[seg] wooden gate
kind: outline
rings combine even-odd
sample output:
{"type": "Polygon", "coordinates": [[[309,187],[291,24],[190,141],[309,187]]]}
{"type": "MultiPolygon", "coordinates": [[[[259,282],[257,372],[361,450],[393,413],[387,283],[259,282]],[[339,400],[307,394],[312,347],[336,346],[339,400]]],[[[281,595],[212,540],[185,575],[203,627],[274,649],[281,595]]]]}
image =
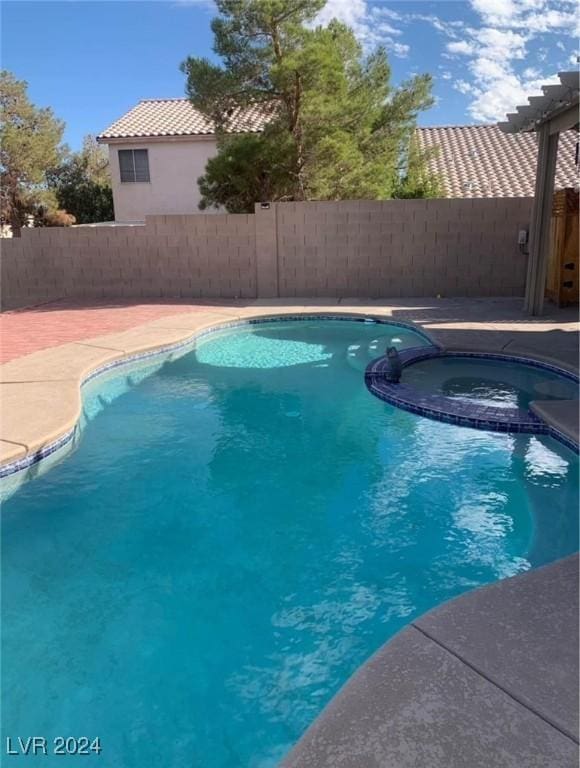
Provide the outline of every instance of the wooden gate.
{"type": "Polygon", "coordinates": [[[551,226],[551,238],[546,289],[546,296],[560,307],[579,303],[579,192],[573,189],[567,188],[554,192],[551,226]]]}

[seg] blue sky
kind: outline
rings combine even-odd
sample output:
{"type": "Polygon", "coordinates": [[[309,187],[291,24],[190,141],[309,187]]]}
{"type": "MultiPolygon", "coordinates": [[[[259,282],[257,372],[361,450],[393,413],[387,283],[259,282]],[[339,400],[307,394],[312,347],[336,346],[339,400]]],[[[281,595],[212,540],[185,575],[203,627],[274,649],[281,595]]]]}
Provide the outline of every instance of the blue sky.
{"type": "MultiPolygon", "coordinates": [[[[10,0],[2,2],[2,66],[28,82],[31,99],[39,105],[49,106],[68,124],[65,137],[72,148],[79,148],[83,135],[101,131],[142,98],[184,96],[184,80],[178,65],[188,55],[212,57],[212,36],[209,24],[215,12],[211,0],[164,0],[157,2],[106,0],[69,0],[65,2],[10,0]]],[[[578,25],[577,3],[564,0],[443,0],[439,2],[417,2],[413,0],[329,0],[319,19],[324,24],[334,15],[352,26],[367,51],[379,42],[387,46],[391,59],[395,84],[416,73],[430,72],[435,80],[436,105],[420,117],[421,125],[433,125],[493,122],[555,76],[559,70],[576,68],[578,25]]]]}

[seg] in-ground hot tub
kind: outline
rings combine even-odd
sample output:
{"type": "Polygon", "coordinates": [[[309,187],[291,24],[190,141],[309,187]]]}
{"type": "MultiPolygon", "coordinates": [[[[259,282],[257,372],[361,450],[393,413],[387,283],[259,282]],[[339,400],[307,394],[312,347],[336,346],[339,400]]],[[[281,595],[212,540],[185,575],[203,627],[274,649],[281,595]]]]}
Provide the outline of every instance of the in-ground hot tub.
{"type": "Polygon", "coordinates": [[[562,400],[578,398],[578,383],[575,377],[550,369],[512,360],[491,359],[486,357],[462,356],[449,353],[444,356],[418,362],[405,368],[403,382],[424,393],[430,393],[466,401],[478,405],[505,408],[529,408],[530,402],[536,400],[562,400]]]}
{"type": "Polygon", "coordinates": [[[545,362],[493,353],[459,352],[447,352],[438,346],[429,345],[402,350],[399,354],[400,367],[385,355],[372,361],[364,372],[368,389],[377,397],[402,409],[439,421],[491,431],[539,434],[549,434],[577,451],[577,440],[559,425],[547,422],[533,405],[559,400],[571,403],[578,400],[578,378],[574,373],[545,362]]]}

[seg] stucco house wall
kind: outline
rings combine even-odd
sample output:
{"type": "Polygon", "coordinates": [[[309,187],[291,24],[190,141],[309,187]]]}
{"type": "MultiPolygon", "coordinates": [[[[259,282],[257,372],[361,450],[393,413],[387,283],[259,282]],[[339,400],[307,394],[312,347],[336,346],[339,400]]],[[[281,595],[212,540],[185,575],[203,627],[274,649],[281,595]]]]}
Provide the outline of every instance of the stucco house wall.
{"type": "Polygon", "coordinates": [[[197,180],[204,172],[207,160],[217,154],[217,145],[215,137],[187,137],[139,140],[120,140],[109,144],[109,151],[115,218],[116,222],[129,222],[144,221],[146,215],[171,214],[188,214],[199,213],[198,204],[201,198],[197,180]],[[121,149],[148,149],[150,182],[121,182],[118,152],[121,149]]]}

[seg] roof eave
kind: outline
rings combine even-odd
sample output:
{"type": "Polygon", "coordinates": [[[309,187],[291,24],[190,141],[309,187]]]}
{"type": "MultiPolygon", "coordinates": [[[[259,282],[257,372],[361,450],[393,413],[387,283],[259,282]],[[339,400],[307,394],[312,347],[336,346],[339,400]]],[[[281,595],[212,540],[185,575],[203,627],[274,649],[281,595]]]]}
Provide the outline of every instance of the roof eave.
{"type": "Polygon", "coordinates": [[[174,134],[152,135],[136,135],[114,136],[101,135],[97,137],[97,142],[103,144],[158,142],[198,141],[213,140],[217,137],[215,133],[208,133],[206,134],[174,134]]]}
{"type": "MultiPolygon", "coordinates": [[[[114,136],[99,135],[96,139],[98,143],[105,144],[148,142],[201,141],[216,140],[218,134],[214,132],[203,134],[199,133],[193,134],[138,135],[114,136]]],[[[252,130],[225,132],[229,136],[237,136],[262,133],[262,129],[256,129],[252,130]]]]}

